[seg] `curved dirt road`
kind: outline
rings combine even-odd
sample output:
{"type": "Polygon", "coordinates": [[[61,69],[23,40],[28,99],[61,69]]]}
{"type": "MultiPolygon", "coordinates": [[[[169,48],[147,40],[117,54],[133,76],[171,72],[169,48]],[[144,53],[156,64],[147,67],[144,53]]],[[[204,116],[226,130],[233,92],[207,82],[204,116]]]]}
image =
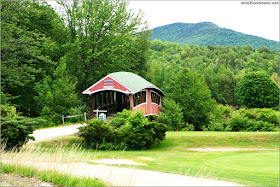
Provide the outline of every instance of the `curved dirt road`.
{"type": "MultiPolygon", "coordinates": [[[[73,175],[77,175],[98,178],[115,186],[239,186],[241,185],[229,182],[208,179],[191,177],[187,176],[172,174],[158,172],[138,169],[130,168],[126,168],[111,166],[100,164],[78,163],[71,163],[69,164],[56,164],[56,169],[59,170],[70,173],[73,175]]],[[[81,124],[77,125],[74,125],[62,127],[58,127],[38,130],[34,131],[33,135],[36,139],[36,141],[40,141],[52,138],[58,136],[73,134],[77,132],[77,128],[83,125],[81,124]]],[[[49,165],[50,164],[46,164],[45,169],[48,169],[49,165]]],[[[36,163],[31,164],[36,167],[36,163]]],[[[40,166],[42,169],[42,162],[40,166]]]]}

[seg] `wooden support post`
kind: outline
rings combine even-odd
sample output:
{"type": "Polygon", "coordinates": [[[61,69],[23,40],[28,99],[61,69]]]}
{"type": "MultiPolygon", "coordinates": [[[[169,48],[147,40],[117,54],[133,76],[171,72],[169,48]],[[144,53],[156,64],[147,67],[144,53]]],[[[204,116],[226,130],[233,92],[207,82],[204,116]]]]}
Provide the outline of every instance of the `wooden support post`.
{"type": "Polygon", "coordinates": [[[114,104],[113,93],[113,91],[110,91],[110,96],[111,104],[114,104]]]}
{"type": "Polygon", "coordinates": [[[102,107],[103,105],[103,93],[101,92],[99,93],[100,101],[99,99],[100,104],[99,107],[102,107]]]}
{"type": "Polygon", "coordinates": [[[106,92],[107,91],[103,92],[103,106],[107,105],[106,104],[106,92]]]}
{"type": "Polygon", "coordinates": [[[93,117],[93,106],[92,99],[92,95],[89,95],[90,109],[89,114],[89,118],[92,119],[93,117]]]}
{"type": "Polygon", "coordinates": [[[108,103],[110,106],[111,102],[111,91],[108,91],[108,103]]]}
{"type": "Polygon", "coordinates": [[[129,95],[126,95],[126,109],[129,110],[130,106],[130,99],[129,95]]]}
{"type": "Polygon", "coordinates": [[[96,95],[94,93],[92,96],[92,104],[93,110],[96,109],[96,95]]]}
{"type": "Polygon", "coordinates": [[[96,93],[96,109],[99,108],[100,104],[100,98],[101,100],[100,96],[100,93],[96,93]]]}
{"type": "Polygon", "coordinates": [[[114,91],[114,104],[118,103],[117,102],[116,95],[116,91],[114,91]]]}
{"type": "Polygon", "coordinates": [[[103,102],[103,98],[101,97],[103,97],[101,92],[99,92],[99,108],[102,107],[103,103],[102,100],[103,102]]]}
{"type": "Polygon", "coordinates": [[[133,95],[131,94],[129,95],[130,103],[130,109],[132,112],[133,108],[133,95]]]}

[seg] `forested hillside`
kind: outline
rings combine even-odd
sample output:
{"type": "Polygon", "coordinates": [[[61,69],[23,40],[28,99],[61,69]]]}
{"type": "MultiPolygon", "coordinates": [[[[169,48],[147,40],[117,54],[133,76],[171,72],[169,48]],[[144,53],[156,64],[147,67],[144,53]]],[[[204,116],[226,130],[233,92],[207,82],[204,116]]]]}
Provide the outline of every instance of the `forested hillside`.
{"type": "Polygon", "coordinates": [[[278,126],[277,112],[270,110],[245,109],[240,113],[238,111],[231,113],[240,108],[272,108],[278,110],[279,104],[279,52],[264,47],[254,50],[250,45],[239,47],[205,46],[191,45],[181,45],[177,43],[163,42],[159,40],[153,40],[150,45],[147,78],[154,84],[163,90],[166,94],[164,102],[163,112],[159,121],[169,124],[174,131],[178,125],[179,129],[192,130],[212,130],[217,131],[239,130],[248,131],[260,129],[264,130],[273,129],[278,126]],[[261,127],[268,123],[267,127],[261,127]]]}
{"type": "Polygon", "coordinates": [[[204,77],[211,92],[213,98],[219,103],[233,105],[237,105],[237,100],[234,94],[235,86],[246,73],[253,71],[263,71],[273,78],[276,82],[278,81],[279,63],[279,52],[271,50],[265,47],[254,50],[250,45],[239,47],[227,47],[217,46],[215,47],[210,45],[206,47],[195,45],[186,45],[182,46],[178,43],[162,42],[159,40],[155,40],[151,42],[149,53],[149,68],[147,76],[153,83],[167,93],[171,93],[173,89],[173,81],[177,75],[181,68],[187,68],[193,72],[197,72],[200,76],[204,77]]]}
{"type": "Polygon", "coordinates": [[[153,34],[151,38],[152,40],[156,39],[160,39],[162,41],[166,41],[179,43],[183,45],[193,45],[206,46],[210,45],[215,46],[220,45],[225,47],[228,46],[238,46],[251,45],[255,49],[260,48],[265,46],[270,49],[279,51],[279,42],[262,38],[257,36],[249,35],[234,31],[230,29],[222,28],[210,22],[203,22],[201,23],[175,23],[158,27],[153,29],[153,34]]]}

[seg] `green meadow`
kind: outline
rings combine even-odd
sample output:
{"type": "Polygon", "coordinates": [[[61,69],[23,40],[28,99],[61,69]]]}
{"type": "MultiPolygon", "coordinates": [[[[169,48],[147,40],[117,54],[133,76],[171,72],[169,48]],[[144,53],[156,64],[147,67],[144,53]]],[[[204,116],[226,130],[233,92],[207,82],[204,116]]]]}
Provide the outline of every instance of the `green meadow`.
{"type": "MultiPolygon", "coordinates": [[[[103,151],[96,149],[89,150],[86,156],[88,160],[108,158],[120,158],[127,159],[146,165],[144,166],[132,166],[135,168],[185,175],[215,179],[238,183],[242,185],[257,186],[279,186],[279,132],[210,132],[206,131],[198,132],[167,132],[166,139],[160,144],[148,150],[138,151],[103,151]],[[201,151],[187,150],[190,148],[205,148],[242,149],[237,151],[201,151]]],[[[59,145],[70,148],[73,144],[81,143],[83,139],[70,135],[46,141],[41,143],[41,149],[52,152],[53,148],[59,145]]],[[[123,165],[122,167],[132,167],[123,165]]]]}

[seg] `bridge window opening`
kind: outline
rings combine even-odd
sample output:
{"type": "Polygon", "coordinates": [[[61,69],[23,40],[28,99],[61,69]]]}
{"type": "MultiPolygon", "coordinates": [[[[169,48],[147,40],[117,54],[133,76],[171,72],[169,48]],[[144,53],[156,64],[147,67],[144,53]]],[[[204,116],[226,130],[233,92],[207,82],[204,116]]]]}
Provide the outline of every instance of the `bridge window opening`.
{"type": "Polygon", "coordinates": [[[152,92],[151,90],[151,102],[156,104],[160,106],[161,99],[160,95],[155,92],[152,92]]]}
{"type": "Polygon", "coordinates": [[[133,99],[134,107],[143,103],[146,103],[146,91],[143,91],[136,93],[133,95],[133,99]]]}
{"type": "Polygon", "coordinates": [[[129,96],[124,93],[115,91],[102,91],[94,94],[93,95],[94,101],[92,102],[96,104],[97,105],[93,105],[93,109],[106,110],[107,110],[107,115],[116,114],[114,113],[120,112],[124,109],[130,110],[130,103],[129,96]]]}

